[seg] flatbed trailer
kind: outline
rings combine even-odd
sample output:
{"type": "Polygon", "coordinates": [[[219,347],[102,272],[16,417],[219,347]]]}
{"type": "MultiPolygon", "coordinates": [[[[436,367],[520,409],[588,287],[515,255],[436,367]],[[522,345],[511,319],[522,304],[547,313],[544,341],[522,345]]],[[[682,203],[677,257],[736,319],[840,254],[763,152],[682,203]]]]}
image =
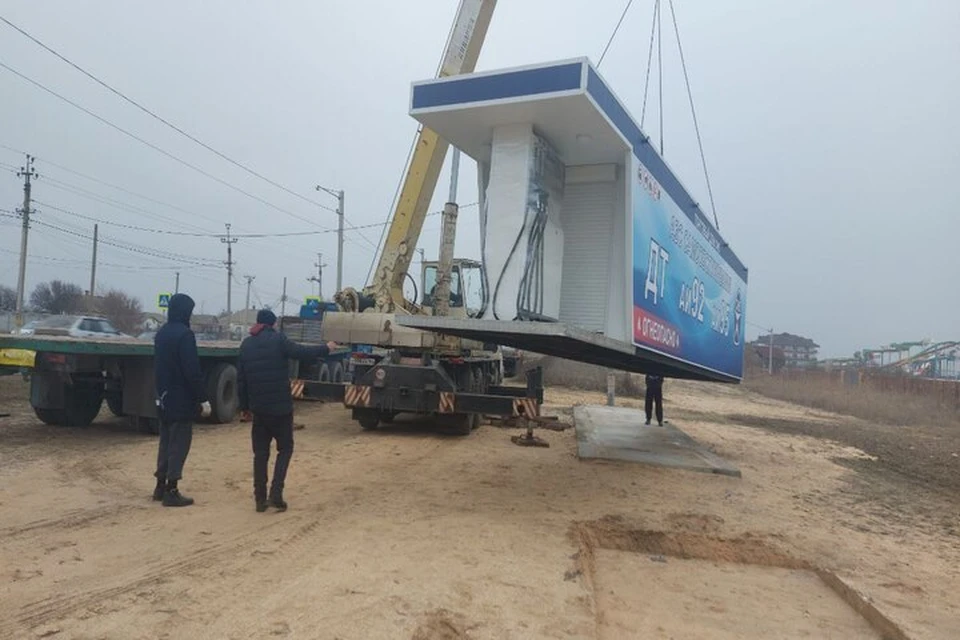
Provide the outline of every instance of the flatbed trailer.
{"type": "MultiPolygon", "coordinates": [[[[38,418],[46,424],[66,426],[87,426],[97,417],[104,401],[115,416],[128,416],[141,431],[156,433],[158,428],[153,359],[154,347],[153,343],[130,339],[85,339],[55,336],[12,336],[0,336],[0,349],[23,349],[37,353],[30,376],[30,402],[38,418]]],[[[238,412],[237,377],[236,365],[240,343],[227,341],[201,342],[197,346],[212,414],[208,421],[215,423],[232,422],[238,412]]],[[[325,359],[325,364],[342,367],[349,350],[339,350],[325,359]]]]}

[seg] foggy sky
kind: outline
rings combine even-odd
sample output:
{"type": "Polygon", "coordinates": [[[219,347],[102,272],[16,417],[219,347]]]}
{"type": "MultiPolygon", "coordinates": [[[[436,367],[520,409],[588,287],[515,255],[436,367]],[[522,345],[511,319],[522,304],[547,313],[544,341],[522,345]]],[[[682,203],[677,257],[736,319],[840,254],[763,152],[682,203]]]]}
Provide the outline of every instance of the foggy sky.
{"type": "MultiPolygon", "coordinates": [[[[807,335],[822,344],[822,355],[849,355],[857,349],[900,340],[958,338],[960,203],[960,46],[960,4],[949,0],[809,2],[679,0],[675,2],[723,235],[749,268],[747,319],[756,325],[807,335]]],[[[336,200],[312,189],[318,183],[345,191],[348,226],[385,222],[417,125],[407,114],[410,82],[433,76],[456,9],[456,0],[248,3],[208,0],[201,3],[55,1],[3,5],[0,14],[96,75],[215,148],[291,189],[333,208],[336,200]]],[[[36,201],[85,215],[135,226],[220,233],[228,221],[236,232],[296,232],[319,228],[270,208],[163,156],[0,69],[0,144],[37,155],[36,201]],[[169,208],[57,169],[46,160],[177,207],[169,208]],[[114,199],[128,210],[107,205],[101,198],[114,199]]],[[[336,216],[256,179],[159,124],[0,23],[0,61],[192,164],[324,228],[335,228],[336,216]]],[[[485,70],[587,55],[595,64],[623,8],[622,0],[500,0],[477,68],[485,70]]],[[[233,246],[237,277],[255,275],[253,304],[276,304],[286,275],[292,299],[310,295],[317,251],[323,252],[325,295],[334,293],[336,236],[328,234],[276,239],[243,239],[233,246]]],[[[201,310],[215,314],[226,307],[226,276],[222,265],[199,267],[101,245],[97,288],[119,287],[137,295],[150,311],[158,292],[172,290],[175,270],[201,310]]],[[[709,202],[668,12],[663,18],[665,159],[701,203],[709,202]]],[[[653,0],[636,0],[600,70],[639,121],[653,0]]],[[[90,242],[38,225],[31,231],[27,287],[58,276],[88,287],[90,242]]],[[[100,236],[213,262],[226,259],[225,246],[217,238],[178,238],[101,225],[100,236]]],[[[347,233],[344,285],[363,286],[382,229],[347,233]]],[[[20,222],[0,215],[0,283],[15,288],[20,222]]],[[[22,165],[22,156],[0,147],[0,210],[20,206],[22,181],[1,165],[22,165]]],[[[479,257],[476,206],[461,213],[457,254],[479,257]]],[[[38,220],[90,234],[93,223],[37,203],[38,220]]],[[[476,201],[475,165],[462,163],[460,204],[476,201]]],[[[440,219],[432,216],[420,240],[429,260],[436,257],[440,219]]],[[[648,106],[644,130],[659,140],[657,108],[648,106]]],[[[444,171],[432,210],[441,209],[449,177],[444,171]]],[[[245,287],[234,284],[233,309],[244,306],[245,287]]]]}

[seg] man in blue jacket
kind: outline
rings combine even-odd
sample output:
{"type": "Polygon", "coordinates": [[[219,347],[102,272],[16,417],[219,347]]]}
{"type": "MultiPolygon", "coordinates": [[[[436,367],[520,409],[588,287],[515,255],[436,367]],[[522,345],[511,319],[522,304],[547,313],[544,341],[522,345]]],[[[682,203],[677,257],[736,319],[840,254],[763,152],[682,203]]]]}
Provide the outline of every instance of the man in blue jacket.
{"type": "Polygon", "coordinates": [[[170,298],[166,323],[155,336],[155,376],[157,400],[160,423],[160,438],[156,476],[157,482],[153,497],[167,507],[190,506],[195,501],[179,493],[178,485],[192,441],[193,423],[198,413],[207,418],[212,412],[207,400],[203,376],[200,365],[195,337],[189,325],[195,303],[188,295],[178,293],[170,298]]]}
{"type": "Polygon", "coordinates": [[[283,497],[284,482],[293,452],[293,407],[289,376],[289,360],[314,360],[327,355],[338,346],[331,342],[326,345],[310,346],[298,345],[273,328],[277,318],[271,310],[263,309],[258,312],[256,323],[250,330],[250,334],[241,345],[238,366],[238,389],[240,408],[246,418],[252,413],[252,442],[254,457],[254,492],[257,512],[265,512],[269,504],[283,512],[288,506],[283,497]],[[267,471],[272,440],[277,441],[277,454],[268,502],[267,497],[267,471]]]}

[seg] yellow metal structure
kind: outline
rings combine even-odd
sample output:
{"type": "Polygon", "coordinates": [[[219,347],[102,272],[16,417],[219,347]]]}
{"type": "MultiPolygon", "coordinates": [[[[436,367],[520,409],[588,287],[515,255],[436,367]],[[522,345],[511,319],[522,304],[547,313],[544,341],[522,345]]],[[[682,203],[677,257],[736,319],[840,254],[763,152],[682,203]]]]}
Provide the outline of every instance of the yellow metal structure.
{"type": "MultiPolygon", "coordinates": [[[[420,313],[416,303],[404,299],[403,286],[439,177],[449,144],[431,129],[421,127],[417,135],[412,155],[373,280],[365,294],[374,298],[376,311],[383,313],[420,313]]],[[[461,0],[453,30],[449,39],[439,73],[439,77],[469,73],[474,70],[497,0],[461,0]]]]}

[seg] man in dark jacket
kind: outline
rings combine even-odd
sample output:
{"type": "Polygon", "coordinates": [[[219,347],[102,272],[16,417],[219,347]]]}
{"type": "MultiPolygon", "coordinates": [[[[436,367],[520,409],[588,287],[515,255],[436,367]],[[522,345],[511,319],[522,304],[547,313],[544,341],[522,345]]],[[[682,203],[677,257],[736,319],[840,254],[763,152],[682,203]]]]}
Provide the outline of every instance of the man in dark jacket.
{"type": "Polygon", "coordinates": [[[267,509],[267,471],[272,440],[277,441],[277,454],[268,503],[281,511],[286,510],[287,504],[283,498],[284,482],[293,451],[293,407],[289,376],[289,360],[313,360],[327,355],[338,346],[331,342],[326,345],[310,346],[298,345],[273,328],[277,318],[272,311],[264,309],[257,314],[257,324],[250,329],[250,335],[242,342],[238,364],[238,389],[241,411],[247,416],[252,412],[252,441],[254,457],[254,487],[256,510],[261,513],[267,509]]]}
{"type": "Polygon", "coordinates": [[[662,376],[654,375],[646,375],[645,380],[646,389],[645,400],[646,425],[650,425],[653,411],[654,403],[656,408],[656,416],[659,426],[663,426],[663,400],[662,389],[664,380],[662,376]]]}
{"type": "Polygon", "coordinates": [[[170,298],[166,323],[155,335],[155,378],[158,410],[160,421],[160,438],[156,476],[157,482],[153,498],[168,507],[190,506],[195,501],[180,494],[178,485],[191,444],[193,423],[198,413],[205,417],[210,415],[211,408],[206,396],[195,337],[189,325],[195,303],[188,295],[178,293],[170,298]]]}

